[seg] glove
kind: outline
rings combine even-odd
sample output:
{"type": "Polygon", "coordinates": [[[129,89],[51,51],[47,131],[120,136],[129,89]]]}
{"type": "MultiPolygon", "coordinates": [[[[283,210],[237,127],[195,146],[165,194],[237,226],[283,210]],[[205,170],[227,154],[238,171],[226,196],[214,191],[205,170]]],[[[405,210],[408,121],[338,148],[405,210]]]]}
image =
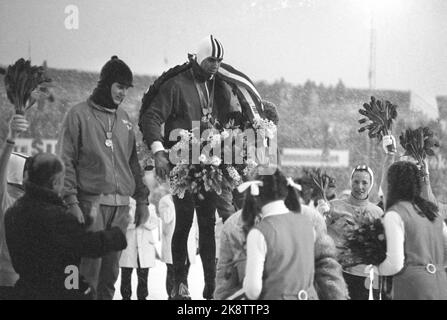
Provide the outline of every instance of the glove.
{"type": "Polygon", "coordinates": [[[330,211],[330,207],[328,203],[327,202],[323,200],[319,200],[318,202],[317,209],[318,212],[323,215],[330,211]]]}
{"type": "Polygon", "coordinates": [[[80,224],[85,224],[85,221],[84,216],[77,202],[73,204],[69,205],[67,212],[72,215],[77,219],[80,224]]]}
{"type": "Polygon", "coordinates": [[[136,227],[137,227],[144,224],[148,221],[149,217],[149,210],[147,205],[143,203],[136,205],[135,214],[135,223],[136,227]]]}
{"type": "Polygon", "coordinates": [[[168,175],[170,170],[170,163],[167,156],[166,151],[162,150],[155,153],[154,156],[155,171],[157,176],[164,180],[168,175]]]}
{"type": "Polygon", "coordinates": [[[396,145],[396,141],[393,135],[386,135],[385,137],[384,135],[382,142],[382,146],[386,154],[392,154],[396,152],[397,150],[396,145]]]}

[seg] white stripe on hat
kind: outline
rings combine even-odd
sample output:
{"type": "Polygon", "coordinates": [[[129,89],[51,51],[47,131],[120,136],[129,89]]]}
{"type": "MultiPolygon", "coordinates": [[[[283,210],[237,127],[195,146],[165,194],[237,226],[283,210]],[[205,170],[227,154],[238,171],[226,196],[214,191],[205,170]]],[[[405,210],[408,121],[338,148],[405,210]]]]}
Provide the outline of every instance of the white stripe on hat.
{"type": "Polygon", "coordinates": [[[202,61],[209,57],[217,58],[218,59],[222,59],[223,57],[223,52],[224,52],[222,44],[215,38],[211,35],[201,40],[196,53],[197,62],[200,65],[202,61]]]}

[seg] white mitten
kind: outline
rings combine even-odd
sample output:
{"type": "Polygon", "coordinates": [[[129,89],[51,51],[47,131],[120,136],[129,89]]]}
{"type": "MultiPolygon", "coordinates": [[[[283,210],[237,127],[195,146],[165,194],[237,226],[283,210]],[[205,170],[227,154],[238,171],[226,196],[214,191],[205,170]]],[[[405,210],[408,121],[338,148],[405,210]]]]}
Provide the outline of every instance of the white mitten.
{"type": "Polygon", "coordinates": [[[397,149],[396,148],[396,141],[393,135],[387,135],[383,137],[382,142],[382,146],[385,152],[385,153],[390,154],[395,153],[397,149]]]}

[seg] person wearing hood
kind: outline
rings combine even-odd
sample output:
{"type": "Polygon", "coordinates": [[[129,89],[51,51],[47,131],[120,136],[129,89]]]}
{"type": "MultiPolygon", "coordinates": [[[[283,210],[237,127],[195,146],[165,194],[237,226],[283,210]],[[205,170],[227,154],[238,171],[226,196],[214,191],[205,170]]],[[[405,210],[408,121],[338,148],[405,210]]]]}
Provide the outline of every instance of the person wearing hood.
{"type": "MultiPolygon", "coordinates": [[[[216,76],[219,70],[224,54],[224,49],[220,41],[211,35],[200,42],[195,55],[189,55],[189,62],[169,70],[153,83],[143,98],[140,113],[140,128],[143,134],[143,139],[154,155],[156,175],[163,180],[167,177],[172,167],[166,151],[177,142],[170,140],[170,134],[181,129],[188,130],[206,129],[217,122],[225,123],[231,110],[240,109],[240,105],[228,84],[222,81],[216,81],[216,76]],[[229,99],[222,103],[223,96],[229,99]],[[161,129],[164,123],[164,135],[161,129]]],[[[175,284],[170,297],[176,299],[190,299],[189,290],[183,280],[187,255],[187,240],[192,223],[195,209],[197,214],[199,230],[199,240],[200,254],[204,272],[204,285],[203,295],[204,299],[212,299],[215,286],[216,267],[215,216],[216,209],[224,221],[236,211],[232,203],[232,190],[223,184],[220,196],[213,192],[208,192],[201,201],[194,194],[186,193],[183,199],[173,195],[176,215],[176,223],[172,241],[172,254],[175,284]]]]}
{"type": "MultiPolygon", "coordinates": [[[[137,225],[144,224],[149,217],[148,204],[148,190],[143,181],[143,172],[138,161],[135,134],[129,116],[120,106],[133,82],[133,75],[126,63],[114,55],[102,68],[99,81],[91,96],[86,101],[73,106],[67,113],[63,122],[57,148],[66,168],[63,197],[71,213],[91,231],[107,230],[120,215],[128,215],[130,196],[136,200],[136,217],[137,225]]],[[[81,272],[91,284],[98,299],[110,300],[114,297],[115,285],[119,272],[119,258],[122,251],[115,251],[99,259],[82,259],[81,272]]]]}
{"type": "Polygon", "coordinates": [[[13,268],[9,252],[6,243],[4,228],[4,216],[6,211],[13,205],[15,201],[23,195],[23,185],[24,167],[27,156],[13,152],[17,136],[28,129],[29,124],[23,115],[14,115],[10,121],[9,126],[9,132],[0,156],[0,300],[5,299],[10,299],[12,295],[12,289],[19,277],[13,268]]]}
{"type": "MultiPolygon", "coordinates": [[[[328,234],[332,237],[338,249],[342,250],[345,244],[345,234],[352,225],[354,219],[358,216],[368,216],[375,219],[383,217],[383,210],[369,200],[369,196],[374,184],[374,175],[372,170],[366,165],[358,165],[353,170],[351,174],[351,193],[349,197],[345,199],[337,199],[333,200],[328,203],[321,203],[317,208],[320,213],[324,213],[328,217],[326,221],[328,230],[328,234]]],[[[351,300],[368,300],[369,289],[369,280],[365,271],[366,265],[355,265],[357,266],[347,267],[343,266],[343,274],[348,287],[349,293],[351,300]]],[[[379,295],[379,290],[374,290],[374,295],[377,299],[379,295]]]]}

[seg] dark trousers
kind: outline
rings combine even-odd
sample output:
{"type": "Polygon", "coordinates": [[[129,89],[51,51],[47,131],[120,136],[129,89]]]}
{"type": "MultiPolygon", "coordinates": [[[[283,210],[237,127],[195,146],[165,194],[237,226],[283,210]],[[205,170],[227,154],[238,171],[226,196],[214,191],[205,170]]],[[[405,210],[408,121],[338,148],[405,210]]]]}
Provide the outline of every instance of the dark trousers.
{"type": "MultiPolygon", "coordinates": [[[[138,279],[137,290],[137,300],[146,300],[148,293],[148,280],[149,268],[140,268],[139,259],[138,261],[138,266],[139,266],[136,270],[138,279]]],[[[132,295],[131,277],[134,269],[132,268],[121,268],[121,283],[120,290],[123,300],[130,300],[132,295]]]]}
{"type": "MultiPolygon", "coordinates": [[[[344,272],[343,273],[344,278],[347,285],[350,297],[350,300],[369,300],[369,290],[365,286],[365,277],[357,276],[344,272]]],[[[374,300],[379,300],[379,290],[373,289],[373,294],[374,300]]]]}
{"type": "Polygon", "coordinates": [[[176,222],[172,240],[172,256],[173,260],[175,285],[179,286],[183,279],[185,272],[185,265],[187,257],[187,241],[190,229],[193,221],[194,209],[196,209],[197,218],[199,230],[199,253],[201,258],[204,274],[205,286],[207,292],[214,292],[216,269],[215,261],[216,257],[215,228],[215,214],[216,208],[221,217],[226,220],[230,215],[234,213],[234,208],[232,202],[232,194],[230,189],[223,188],[221,196],[214,193],[205,193],[205,200],[198,200],[196,196],[186,193],[183,199],[173,196],[176,212],[176,222]]]}
{"type": "MultiPolygon", "coordinates": [[[[85,278],[91,286],[93,290],[93,296],[99,300],[112,300],[115,292],[115,284],[119,274],[119,260],[121,255],[121,251],[114,251],[100,258],[81,258],[80,272],[85,278]]],[[[89,231],[97,231],[110,229],[113,222],[118,215],[129,214],[129,206],[112,206],[100,205],[96,210],[98,211],[93,223],[86,229],[89,231]]],[[[91,209],[95,210],[89,202],[80,201],[80,206],[85,216],[91,209]]]]}

